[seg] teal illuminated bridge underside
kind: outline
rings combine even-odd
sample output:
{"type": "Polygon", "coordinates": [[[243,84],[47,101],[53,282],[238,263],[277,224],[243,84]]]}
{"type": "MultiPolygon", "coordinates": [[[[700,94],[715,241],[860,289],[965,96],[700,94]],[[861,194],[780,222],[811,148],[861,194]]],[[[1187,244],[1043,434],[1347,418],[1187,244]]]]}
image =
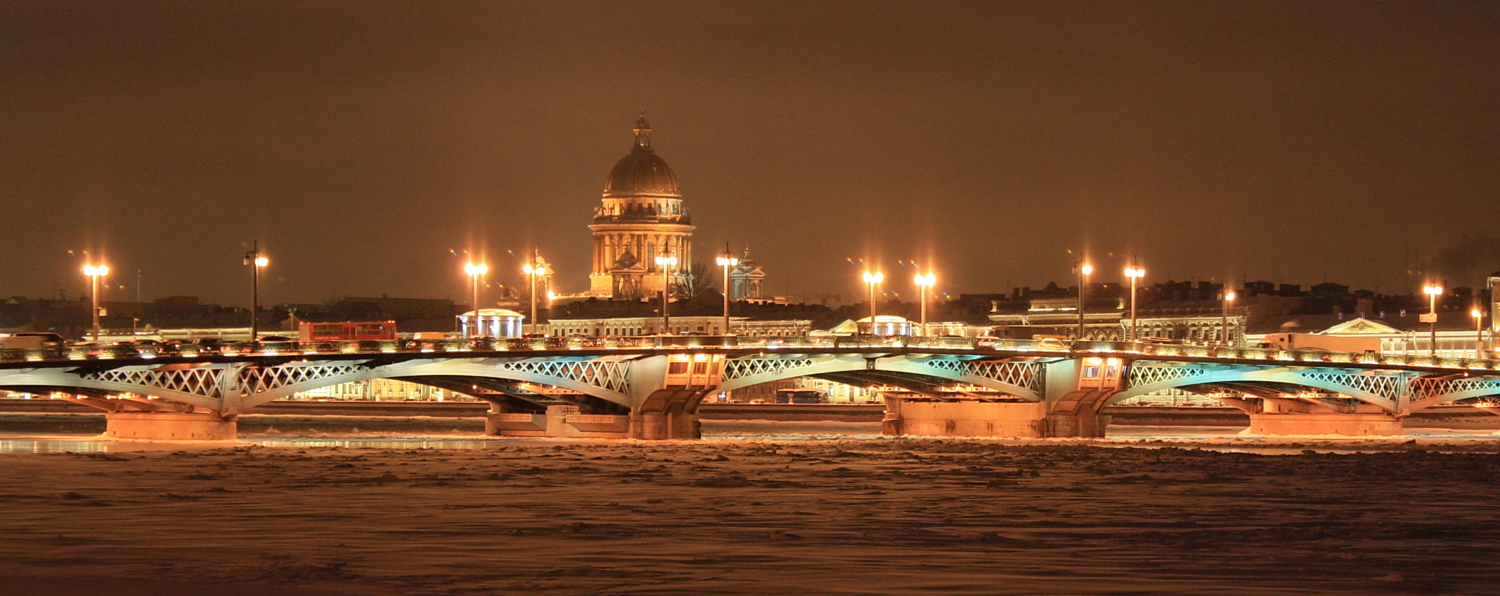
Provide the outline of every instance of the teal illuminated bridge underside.
{"type": "Polygon", "coordinates": [[[396,342],[263,343],[243,353],[143,353],[124,347],[0,351],[0,388],[75,400],[114,413],[204,414],[230,420],[267,402],[329,385],[379,378],[401,379],[469,394],[490,402],[497,429],[557,435],[551,423],[594,429],[579,436],[696,437],[696,409],[704,395],[798,377],[815,377],[872,388],[887,398],[892,434],[913,434],[915,415],[993,420],[980,431],[959,432],[951,422],[947,434],[1090,436],[1104,432],[1099,412],[1108,403],[1173,389],[1208,395],[1267,420],[1292,420],[1271,414],[1393,420],[1440,403],[1500,395],[1500,362],[1397,355],[1339,353],[1114,342],[1059,343],[1046,341],[945,338],[792,337],[786,338],[649,337],[645,338],[502,340],[490,342],[438,341],[403,348],[396,342]],[[1032,430],[1001,432],[994,420],[1033,419],[1032,430]]]}

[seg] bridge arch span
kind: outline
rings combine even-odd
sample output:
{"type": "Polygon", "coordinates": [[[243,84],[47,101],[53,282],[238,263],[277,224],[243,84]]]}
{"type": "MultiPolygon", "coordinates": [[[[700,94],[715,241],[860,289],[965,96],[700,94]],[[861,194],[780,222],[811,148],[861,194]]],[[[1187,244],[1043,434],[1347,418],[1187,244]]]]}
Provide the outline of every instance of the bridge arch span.
{"type": "Polygon", "coordinates": [[[221,406],[220,400],[214,397],[208,397],[191,393],[160,388],[145,388],[135,385],[94,381],[83,381],[75,379],[64,383],[50,384],[33,382],[17,383],[0,383],[0,389],[10,391],[36,394],[57,392],[78,394],[80,389],[89,393],[114,394],[136,394],[217,411],[221,406]]]}
{"type": "Polygon", "coordinates": [[[730,391],[758,384],[800,377],[834,374],[857,374],[868,371],[914,375],[950,382],[964,383],[996,390],[1029,401],[1043,401],[1044,365],[1037,361],[1025,360],[992,361],[969,358],[944,358],[899,356],[871,357],[860,355],[799,357],[761,356],[727,360],[720,390],[730,391]]]}
{"type": "Polygon", "coordinates": [[[1352,375],[1345,373],[1321,373],[1314,370],[1293,370],[1285,368],[1261,369],[1240,369],[1185,367],[1132,367],[1130,388],[1110,396],[1104,406],[1162,390],[1228,383],[1262,383],[1298,386],[1334,392],[1394,412],[1399,411],[1400,402],[1410,379],[1409,374],[1377,375],[1352,375]],[[1142,375],[1140,369],[1155,370],[1142,375]]]}
{"type": "MultiPolygon", "coordinates": [[[[525,382],[560,387],[612,402],[627,408],[631,407],[629,370],[631,361],[627,359],[580,358],[570,360],[548,359],[520,359],[418,360],[375,366],[344,366],[342,371],[305,380],[282,383],[273,382],[263,387],[247,387],[247,394],[241,399],[240,408],[245,410],[298,393],[338,384],[383,378],[400,380],[409,378],[420,383],[422,378],[478,378],[525,382]]],[[[286,377],[286,366],[260,369],[271,375],[286,377]]]]}

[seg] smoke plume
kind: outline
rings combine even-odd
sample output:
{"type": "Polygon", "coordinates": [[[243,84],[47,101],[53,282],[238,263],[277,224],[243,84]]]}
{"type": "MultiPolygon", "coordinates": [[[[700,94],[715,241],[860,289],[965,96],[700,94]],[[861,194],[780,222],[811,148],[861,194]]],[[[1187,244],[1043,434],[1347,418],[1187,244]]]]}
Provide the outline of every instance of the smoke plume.
{"type": "Polygon", "coordinates": [[[1464,235],[1458,242],[1439,251],[1432,261],[1433,270],[1450,279],[1468,279],[1471,273],[1480,276],[1486,276],[1500,268],[1500,235],[1489,231],[1484,231],[1477,233],[1464,235]]]}

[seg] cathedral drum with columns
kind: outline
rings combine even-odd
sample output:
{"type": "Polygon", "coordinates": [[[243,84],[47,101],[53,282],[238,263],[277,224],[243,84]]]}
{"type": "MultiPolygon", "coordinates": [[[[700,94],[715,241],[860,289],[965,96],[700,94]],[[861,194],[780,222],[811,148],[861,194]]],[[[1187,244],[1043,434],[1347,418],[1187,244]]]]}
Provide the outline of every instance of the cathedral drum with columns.
{"type": "Polygon", "coordinates": [[[691,266],[691,238],[694,227],[683,204],[676,175],[663,159],[656,154],[651,145],[651,127],[643,114],[636,123],[634,145],[631,151],[613,167],[605,184],[601,206],[597,208],[591,228],[594,240],[593,264],[590,279],[590,295],[632,300],[657,296],[664,289],[663,266],[673,288],[681,285],[691,266]],[[657,265],[657,257],[675,257],[675,265],[657,265]]]}

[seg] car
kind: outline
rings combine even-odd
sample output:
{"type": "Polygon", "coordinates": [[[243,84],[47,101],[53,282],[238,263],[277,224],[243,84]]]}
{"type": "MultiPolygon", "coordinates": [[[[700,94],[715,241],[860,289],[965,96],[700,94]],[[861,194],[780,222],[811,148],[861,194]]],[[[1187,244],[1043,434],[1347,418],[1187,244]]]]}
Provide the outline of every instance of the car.
{"type": "Polygon", "coordinates": [[[299,349],[298,343],[290,338],[281,336],[263,336],[258,342],[254,342],[252,350],[260,352],[273,352],[294,351],[299,349]]]}
{"type": "Polygon", "coordinates": [[[49,332],[21,332],[8,335],[0,336],[0,348],[17,349],[56,348],[66,344],[65,340],[58,334],[49,332]]]}
{"type": "Polygon", "coordinates": [[[378,340],[353,340],[346,343],[344,347],[344,351],[363,352],[381,352],[384,348],[383,342],[378,340]]]}
{"type": "Polygon", "coordinates": [[[219,338],[201,338],[184,342],[183,346],[200,354],[218,354],[230,347],[231,343],[219,338]]]}
{"type": "Polygon", "coordinates": [[[1069,348],[1070,340],[1066,336],[1054,335],[1034,335],[1032,339],[1035,343],[1035,348],[1043,350],[1065,350],[1069,348]]]}
{"type": "Polygon", "coordinates": [[[468,340],[469,347],[473,350],[488,351],[496,349],[496,339],[491,337],[473,337],[468,340]]]}
{"type": "Polygon", "coordinates": [[[150,339],[139,339],[130,341],[119,342],[114,345],[118,346],[132,348],[139,354],[155,356],[164,355],[173,355],[177,353],[176,347],[172,345],[158,340],[150,339]]]}

